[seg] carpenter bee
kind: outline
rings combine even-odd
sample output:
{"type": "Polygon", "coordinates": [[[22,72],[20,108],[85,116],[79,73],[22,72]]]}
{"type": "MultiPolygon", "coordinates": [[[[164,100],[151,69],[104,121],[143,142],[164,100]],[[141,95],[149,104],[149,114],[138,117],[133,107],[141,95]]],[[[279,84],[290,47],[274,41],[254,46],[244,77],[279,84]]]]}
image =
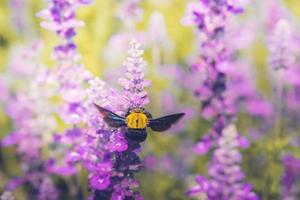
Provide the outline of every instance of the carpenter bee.
{"type": "Polygon", "coordinates": [[[104,108],[96,104],[95,105],[98,110],[102,115],[105,122],[111,127],[117,128],[124,127],[126,128],[125,135],[127,140],[128,140],[140,143],[146,140],[147,134],[146,128],[149,127],[154,131],[160,132],[165,131],[170,128],[172,124],[176,123],[180,118],[184,116],[184,113],[180,113],[169,115],[159,118],[153,119],[150,113],[143,108],[139,107],[133,107],[128,110],[124,117],[116,114],[111,111],[104,108]]]}

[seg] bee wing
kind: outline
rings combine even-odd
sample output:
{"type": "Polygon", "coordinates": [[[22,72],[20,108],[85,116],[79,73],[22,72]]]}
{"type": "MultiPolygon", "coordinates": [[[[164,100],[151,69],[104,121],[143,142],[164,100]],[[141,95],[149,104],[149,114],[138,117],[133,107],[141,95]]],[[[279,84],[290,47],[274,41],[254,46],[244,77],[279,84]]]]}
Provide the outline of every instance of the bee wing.
{"type": "Polygon", "coordinates": [[[163,132],[161,131],[166,131],[168,129],[182,117],[186,114],[184,113],[176,113],[178,114],[174,114],[170,115],[155,119],[151,119],[149,122],[148,126],[154,131],[163,132]]]}
{"type": "Polygon", "coordinates": [[[126,123],[125,118],[118,115],[96,104],[94,104],[95,106],[102,115],[104,120],[109,126],[117,128],[124,126],[126,126],[126,123]]]}

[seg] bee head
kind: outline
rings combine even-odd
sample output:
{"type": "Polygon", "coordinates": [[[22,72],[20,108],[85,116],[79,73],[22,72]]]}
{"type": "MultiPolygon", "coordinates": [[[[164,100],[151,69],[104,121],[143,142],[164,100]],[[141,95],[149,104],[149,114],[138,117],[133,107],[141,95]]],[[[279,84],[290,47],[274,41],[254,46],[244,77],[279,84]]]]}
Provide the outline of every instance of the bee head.
{"type": "Polygon", "coordinates": [[[134,107],[136,108],[132,108],[128,111],[131,113],[134,113],[132,112],[137,113],[145,113],[145,109],[144,108],[134,107]]]}
{"type": "Polygon", "coordinates": [[[129,108],[125,116],[127,116],[132,113],[144,113],[148,118],[149,119],[153,118],[152,117],[150,113],[144,108],[135,106],[133,106],[129,108]]]}

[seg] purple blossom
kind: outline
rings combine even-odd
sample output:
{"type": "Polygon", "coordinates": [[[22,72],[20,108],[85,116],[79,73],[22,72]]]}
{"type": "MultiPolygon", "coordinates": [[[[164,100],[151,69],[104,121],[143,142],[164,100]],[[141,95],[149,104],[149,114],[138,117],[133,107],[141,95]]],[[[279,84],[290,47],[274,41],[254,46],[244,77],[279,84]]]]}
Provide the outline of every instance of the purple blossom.
{"type": "MultiPolygon", "coordinates": [[[[50,76],[48,76],[49,72],[48,70],[39,65],[37,58],[39,54],[39,43],[34,42],[29,45],[29,48],[18,50],[19,55],[13,55],[10,64],[13,69],[21,69],[22,66],[24,69],[20,70],[16,70],[11,75],[19,75],[27,79],[32,80],[26,86],[16,89],[15,95],[11,95],[10,99],[6,103],[6,114],[14,121],[12,133],[3,139],[1,143],[6,146],[15,145],[17,149],[17,153],[23,157],[23,165],[30,165],[35,163],[39,163],[41,146],[49,143],[49,138],[47,138],[56,127],[55,121],[51,113],[53,112],[53,108],[48,98],[53,95],[55,87],[50,76]],[[14,59],[19,57],[24,60],[14,59]]],[[[6,76],[10,76],[9,72],[6,76]]]]}
{"type": "MultiPolygon", "coordinates": [[[[24,184],[30,184],[37,193],[28,192],[29,198],[46,199],[58,199],[58,195],[56,191],[55,187],[47,173],[63,175],[73,175],[76,171],[74,165],[64,162],[63,154],[67,148],[79,141],[74,138],[80,138],[81,134],[78,134],[76,127],[72,129],[67,129],[65,134],[60,138],[64,143],[57,142],[59,137],[56,136],[54,142],[52,143],[53,134],[57,131],[56,122],[54,115],[57,111],[66,123],[77,124],[85,119],[83,103],[85,97],[83,83],[89,79],[90,75],[83,67],[77,64],[79,56],[76,50],[76,45],[72,42],[75,35],[75,26],[82,24],[75,20],[75,10],[78,5],[87,2],[79,1],[61,1],[53,0],[49,9],[42,12],[43,17],[49,17],[51,21],[42,23],[42,25],[48,28],[54,28],[56,32],[61,38],[61,43],[55,49],[56,58],[59,62],[57,68],[53,70],[44,69],[39,65],[34,62],[24,66],[29,69],[33,67],[36,69],[28,71],[22,68],[21,73],[25,72],[31,78],[30,83],[23,91],[18,93],[8,106],[7,112],[14,121],[14,132],[6,138],[3,142],[8,145],[12,144],[17,146],[17,152],[21,156],[22,168],[24,184]],[[61,95],[63,102],[59,105],[53,103],[50,99],[58,95],[61,95]],[[50,150],[45,160],[42,154],[42,149],[50,150]],[[62,109],[56,110],[60,105],[62,109]],[[60,150],[56,150],[59,146],[60,150]]],[[[23,58],[33,57],[30,53],[35,51],[24,52],[23,58]]],[[[20,62],[13,61],[12,65],[20,65],[20,62]]]]}
{"type": "Polygon", "coordinates": [[[99,163],[96,166],[97,171],[95,174],[91,174],[90,179],[91,186],[96,189],[101,191],[106,189],[109,187],[110,183],[110,175],[113,169],[113,165],[111,161],[105,161],[107,162],[99,163]]]}
{"type": "Polygon", "coordinates": [[[41,26],[44,28],[55,31],[61,39],[61,43],[54,48],[56,57],[58,60],[69,61],[75,61],[79,56],[76,51],[76,46],[73,41],[74,36],[75,37],[76,33],[75,29],[78,27],[81,27],[85,24],[81,21],[76,19],[76,11],[80,5],[85,5],[91,1],[87,1],[75,0],[76,1],[68,0],[51,0],[50,3],[49,8],[42,11],[38,13],[38,16],[48,21],[41,22],[41,26]]]}
{"type": "Polygon", "coordinates": [[[47,29],[54,30],[60,38],[60,44],[54,48],[54,55],[58,62],[58,67],[51,73],[53,73],[58,84],[58,91],[65,102],[61,106],[59,113],[62,119],[68,124],[77,124],[83,121],[85,109],[82,104],[86,96],[85,92],[84,83],[91,79],[91,74],[79,64],[80,56],[77,50],[76,44],[74,42],[74,38],[76,35],[76,28],[84,25],[83,22],[76,19],[76,12],[79,6],[89,3],[89,1],[82,1],[78,0],[74,1],[68,0],[54,0],[50,2],[50,7],[37,14],[45,20],[41,24],[41,26],[47,29]]]}
{"type": "MultiPolygon", "coordinates": [[[[58,198],[58,194],[56,189],[49,175],[45,173],[42,169],[38,170],[33,168],[28,168],[29,170],[27,174],[25,176],[11,179],[6,185],[5,187],[8,191],[12,191],[16,189],[22,185],[29,186],[33,189],[29,189],[28,193],[26,193],[26,198],[32,199],[47,200],[57,200],[58,198]]],[[[42,167],[32,164],[35,165],[32,167],[42,167]]],[[[23,166],[23,168],[25,167],[27,166],[23,166]]]]}
{"type": "Polygon", "coordinates": [[[202,137],[201,141],[200,141],[195,145],[194,150],[197,154],[203,155],[207,153],[208,153],[208,152],[214,144],[214,140],[211,136],[211,134],[207,134],[203,137],[202,137]]]}
{"type": "Polygon", "coordinates": [[[299,192],[299,188],[297,187],[297,183],[300,179],[300,159],[294,157],[293,155],[289,154],[287,155],[285,155],[282,160],[284,168],[284,172],[282,177],[281,180],[281,196],[282,200],[296,200],[296,193],[299,192]]]}
{"type": "Polygon", "coordinates": [[[277,22],[277,23],[270,41],[269,50],[270,54],[269,59],[270,64],[274,70],[283,69],[289,68],[293,63],[293,60],[290,60],[293,58],[292,53],[293,55],[292,49],[290,46],[292,41],[291,30],[289,23],[286,20],[282,19],[277,22]]]}
{"type": "Polygon", "coordinates": [[[296,61],[298,53],[296,49],[297,41],[295,34],[295,32],[292,28],[291,23],[285,19],[279,19],[276,23],[272,31],[269,41],[269,64],[273,71],[271,71],[273,85],[275,93],[276,101],[273,102],[275,108],[277,112],[277,121],[279,122],[285,113],[288,113],[288,117],[293,120],[297,120],[298,115],[295,108],[299,107],[299,90],[300,86],[298,78],[300,73],[299,66],[296,61]]]}
{"type": "Polygon", "coordinates": [[[143,70],[146,65],[141,56],[143,51],[138,49],[139,45],[135,40],[131,43],[131,47],[128,53],[128,57],[124,64],[126,68],[125,78],[120,81],[124,89],[123,93],[107,87],[105,83],[98,78],[95,78],[89,81],[90,87],[86,90],[87,98],[83,105],[86,109],[85,121],[87,122],[88,127],[84,129],[79,143],[74,146],[74,150],[69,157],[71,162],[81,162],[83,166],[89,173],[89,185],[91,189],[91,193],[89,199],[108,199],[141,198],[139,193],[134,191],[138,185],[133,175],[141,170],[141,162],[137,154],[138,154],[140,147],[139,145],[126,140],[123,129],[110,128],[103,120],[100,114],[94,104],[100,105],[120,115],[124,115],[131,106],[143,106],[149,102],[147,94],[143,89],[151,83],[144,79],[144,74],[143,70]]]}
{"type": "Polygon", "coordinates": [[[236,129],[234,125],[230,125],[224,129],[222,135],[219,139],[217,143],[217,147],[213,154],[213,157],[209,164],[209,172],[208,170],[209,179],[201,176],[196,176],[196,181],[198,185],[193,188],[187,193],[192,196],[199,195],[200,192],[207,196],[208,199],[213,200],[255,200],[259,198],[252,191],[252,186],[246,183],[243,183],[244,175],[240,166],[242,159],[242,155],[239,153],[238,148],[247,146],[243,138],[242,141],[240,137],[237,133],[236,129]]]}
{"type": "MultiPolygon", "coordinates": [[[[22,174],[22,176],[18,178],[14,178],[8,183],[6,187],[12,190],[16,189],[19,186],[25,184],[30,184],[35,189],[37,190],[41,187],[35,182],[39,182],[40,176],[46,176],[45,174],[41,150],[51,143],[49,137],[56,127],[56,124],[54,118],[51,114],[53,113],[53,108],[47,98],[52,95],[53,90],[47,87],[52,83],[49,79],[43,79],[43,77],[47,77],[48,71],[46,70],[39,70],[25,91],[21,91],[8,103],[6,113],[10,116],[14,123],[13,132],[4,138],[1,142],[3,146],[9,146],[13,145],[16,146],[17,154],[20,158],[20,167],[22,174]]],[[[35,194],[31,194],[32,198],[36,198],[35,194]]],[[[54,195],[52,199],[56,199],[54,195]]]]}
{"type": "Polygon", "coordinates": [[[48,100],[49,97],[53,95],[54,90],[48,87],[51,83],[51,79],[46,78],[44,81],[42,77],[47,77],[48,71],[46,70],[40,70],[35,75],[36,77],[29,85],[26,91],[20,91],[19,94],[10,100],[9,104],[7,105],[6,112],[14,121],[14,129],[12,134],[7,136],[7,138],[2,141],[9,145],[10,144],[17,145],[17,149],[20,154],[24,154],[30,157],[39,158],[39,150],[43,142],[48,142],[47,134],[51,134],[51,133],[56,127],[56,123],[53,116],[50,115],[53,111],[53,108],[48,100]],[[42,133],[45,133],[44,137],[43,138],[42,133]]]}
{"type": "Polygon", "coordinates": [[[39,193],[37,199],[40,200],[54,200],[58,199],[58,194],[56,189],[52,181],[49,177],[45,177],[42,181],[40,186],[39,189],[39,193]]]}
{"type": "Polygon", "coordinates": [[[149,98],[147,94],[144,89],[144,88],[149,86],[150,84],[151,86],[151,81],[146,79],[144,79],[144,69],[146,66],[146,64],[142,57],[143,52],[144,51],[139,49],[140,45],[135,41],[137,40],[133,40],[131,43],[131,47],[128,51],[128,57],[127,57],[125,62],[124,63],[125,68],[126,66],[125,78],[120,78],[119,83],[123,86],[124,90],[123,96],[124,96],[129,105],[125,106],[128,110],[129,106],[131,106],[142,107],[149,103],[149,98]]]}
{"type": "MultiPolygon", "coordinates": [[[[230,199],[240,200],[245,199],[259,199],[252,191],[251,187],[247,184],[242,183],[244,175],[240,167],[242,157],[237,148],[241,146],[245,147],[249,144],[241,137],[239,137],[234,126],[228,124],[232,123],[235,119],[238,103],[241,97],[246,96],[239,91],[236,95],[234,89],[229,87],[236,84],[230,82],[235,77],[233,73],[236,70],[230,56],[234,50],[227,47],[229,41],[227,37],[228,31],[228,21],[231,15],[240,14],[243,10],[231,1],[226,1],[201,0],[196,3],[190,4],[188,8],[186,17],[182,20],[185,25],[196,25],[198,29],[198,36],[200,49],[201,53],[198,59],[191,67],[191,71],[198,74],[201,84],[194,90],[194,94],[202,105],[202,116],[206,119],[213,121],[211,130],[207,134],[203,136],[194,149],[196,153],[203,154],[207,153],[213,148],[213,157],[210,162],[208,169],[209,179],[199,176],[196,179],[198,185],[190,190],[188,194],[193,196],[201,194],[211,200],[230,199]]],[[[250,88],[251,95],[253,94],[250,88]]]]}
{"type": "MultiPolygon", "coordinates": [[[[124,65],[126,69],[125,78],[118,80],[123,87],[124,91],[122,95],[123,99],[125,99],[125,104],[123,104],[123,114],[131,107],[135,106],[142,107],[149,102],[148,96],[144,88],[150,85],[150,81],[144,79],[144,69],[146,65],[142,57],[143,51],[139,49],[140,43],[139,45],[134,39],[131,43],[131,47],[128,51],[128,56],[124,65]]],[[[112,199],[118,199],[124,197],[130,197],[136,199],[143,199],[138,192],[134,192],[133,189],[137,188],[138,184],[134,178],[133,175],[138,172],[141,168],[141,162],[137,154],[138,153],[140,146],[127,140],[128,148],[126,151],[120,152],[116,152],[115,157],[116,160],[114,164],[114,168],[118,175],[114,178],[117,182],[114,187],[115,190],[112,194],[112,199]]]]}
{"type": "Polygon", "coordinates": [[[11,179],[8,183],[6,183],[5,189],[9,191],[12,191],[16,189],[20,186],[24,184],[26,181],[26,177],[19,177],[11,179]]]}
{"type": "Polygon", "coordinates": [[[227,88],[227,70],[224,71],[224,66],[228,66],[229,54],[227,47],[225,35],[227,30],[227,21],[229,16],[240,13],[242,9],[235,6],[235,4],[230,1],[197,1],[199,2],[189,4],[186,16],[183,20],[183,23],[187,25],[196,25],[198,29],[198,37],[199,37],[201,53],[196,63],[192,65],[191,71],[199,73],[199,77],[202,81],[201,85],[194,91],[195,96],[199,99],[202,104],[202,116],[207,119],[213,119],[218,125],[214,126],[219,126],[221,121],[226,121],[231,119],[232,115],[235,115],[232,112],[230,99],[226,98],[224,94],[227,88]]]}
{"type": "Polygon", "coordinates": [[[13,195],[10,191],[5,191],[1,194],[0,199],[1,200],[15,200],[14,196],[13,195]]]}
{"type": "MultiPolygon", "coordinates": [[[[74,163],[66,163],[60,164],[62,163],[57,163],[56,159],[57,159],[61,158],[58,156],[52,159],[50,157],[45,164],[45,166],[44,166],[46,171],[51,174],[55,174],[61,176],[71,176],[77,173],[77,170],[73,164],[74,163]]],[[[66,158],[65,160],[67,160],[66,158]]]]}
{"type": "MultiPolygon", "coordinates": [[[[194,91],[194,95],[198,98],[202,105],[202,116],[206,119],[213,121],[219,125],[214,125],[215,127],[228,122],[235,120],[235,116],[241,105],[245,106],[247,112],[251,115],[268,118],[272,115],[272,107],[257,94],[254,82],[251,80],[254,78],[249,76],[250,70],[245,68],[245,64],[232,59],[236,50],[233,44],[242,44],[246,39],[246,44],[250,42],[248,36],[241,35],[240,26],[235,27],[228,23],[232,15],[238,14],[243,11],[238,2],[228,1],[200,1],[188,5],[187,13],[182,22],[187,25],[197,25],[200,50],[199,58],[192,64],[191,69],[194,74],[198,74],[199,83],[197,88],[191,87],[194,91]],[[235,35],[239,34],[237,42],[235,35]],[[234,41],[231,40],[234,36],[234,41]]],[[[250,37],[250,41],[253,41],[253,36],[250,37]]],[[[217,132],[215,130],[210,132],[217,132]]]]}

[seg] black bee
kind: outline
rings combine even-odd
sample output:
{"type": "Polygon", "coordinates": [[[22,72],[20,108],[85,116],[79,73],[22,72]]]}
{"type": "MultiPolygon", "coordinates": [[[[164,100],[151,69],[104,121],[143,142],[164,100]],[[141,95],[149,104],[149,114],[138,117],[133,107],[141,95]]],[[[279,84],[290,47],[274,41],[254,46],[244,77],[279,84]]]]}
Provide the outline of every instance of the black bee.
{"type": "Polygon", "coordinates": [[[138,107],[130,108],[124,117],[118,115],[100,106],[95,104],[96,107],[103,116],[104,121],[111,127],[118,128],[122,127],[126,127],[125,135],[128,140],[140,143],[146,140],[147,134],[146,128],[149,127],[154,131],[160,132],[165,131],[170,128],[172,124],[176,123],[180,118],[184,116],[184,113],[179,113],[170,115],[155,119],[153,119],[150,113],[143,108],[138,107]]]}

